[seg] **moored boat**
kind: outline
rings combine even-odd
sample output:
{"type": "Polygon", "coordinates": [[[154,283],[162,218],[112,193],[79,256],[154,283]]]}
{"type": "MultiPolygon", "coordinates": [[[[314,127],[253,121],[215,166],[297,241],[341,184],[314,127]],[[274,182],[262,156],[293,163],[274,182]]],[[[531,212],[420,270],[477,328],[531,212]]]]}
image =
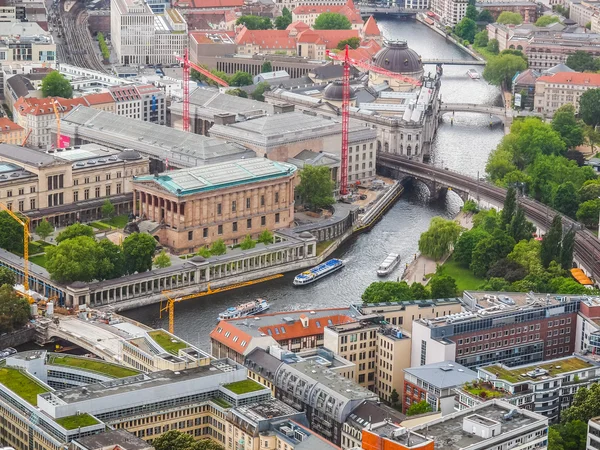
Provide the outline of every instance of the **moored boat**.
{"type": "Polygon", "coordinates": [[[295,286],[299,286],[309,284],[334,272],[342,268],[345,264],[343,260],[337,259],[331,259],[316,266],[308,270],[303,272],[295,277],[293,283],[295,286]]]}
{"type": "Polygon", "coordinates": [[[240,304],[235,307],[230,307],[225,311],[219,314],[218,320],[225,320],[239,318],[259,314],[267,310],[270,306],[268,302],[264,299],[257,299],[257,300],[245,303],[240,304]]]}
{"type": "Polygon", "coordinates": [[[391,273],[400,261],[400,255],[395,253],[390,253],[386,258],[380,265],[377,271],[377,276],[385,276],[391,273]]]}
{"type": "Polygon", "coordinates": [[[480,74],[474,69],[472,68],[467,71],[467,75],[472,79],[480,79],[480,74]]]}

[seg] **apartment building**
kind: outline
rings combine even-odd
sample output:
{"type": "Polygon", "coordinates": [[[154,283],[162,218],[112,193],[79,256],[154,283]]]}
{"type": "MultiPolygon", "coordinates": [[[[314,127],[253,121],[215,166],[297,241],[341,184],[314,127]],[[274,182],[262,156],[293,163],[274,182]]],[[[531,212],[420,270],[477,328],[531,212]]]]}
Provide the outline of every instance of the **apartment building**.
{"type": "Polygon", "coordinates": [[[586,450],[595,450],[600,449],[600,417],[596,417],[589,420],[588,425],[587,441],[586,450]]]}
{"type": "Polygon", "coordinates": [[[13,122],[9,119],[3,116],[0,120],[0,142],[5,144],[18,145],[18,146],[23,145],[26,135],[25,129],[19,125],[13,122]]]}
{"type": "Polygon", "coordinates": [[[35,22],[4,22],[0,21],[0,63],[13,63],[18,62],[41,63],[48,67],[54,68],[56,64],[56,45],[51,34],[35,22]]]}
{"type": "Polygon", "coordinates": [[[478,381],[465,384],[458,391],[459,408],[463,409],[485,402],[490,398],[498,397],[511,404],[521,409],[533,411],[548,418],[550,422],[557,422],[560,418],[561,411],[569,407],[577,390],[597,382],[600,378],[600,363],[577,355],[552,360],[543,364],[537,363],[513,367],[508,367],[502,364],[478,368],[478,381]]]}
{"type": "Polygon", "coordinates": [[[352,410],[342,428],[341,448],[345,450],[357,448],[361,448],[363,439],[363,430],[371,428],[375,424],[383,423],[387,421],[399,424],[405,420],[406,416],[395,409],[388,406],[378,401],[366,400],[352,410]]]}
{"type": "Polygon", "coordinates": [[[335,13],[343,15],[348,18],[348,19],[352,25],[352,29],[360,31],[363,27],[364,22],[361,17],[360,13],[355,9],[353,3],[350,2],[344,5],[310,5],[306,4],[295,7],[292,11],[292,18],[293,22],[302,22],[312,28],[313,27],[318,16],[323,13],[335,13]]]}
{"type": "Polygon", "coordinates": [[[146,174],[148,170],[148,160],[143,158],[135,151],[122,152],[92,144],[70,149],[59,149],[48,153],[8,144],[0,144],[0,160],[3,164],[0,170],[0,201],[14,211],[22,212],[30,218],[32,230],[44,218],[61,227],[80,221],[88,221],[101,218],[101,206],[108,198],[113,204],[118,214],[129,212],[132,207],[132,176],[146,174]]]}
{"type": "Polygon", "coordinates": [[[585,26],[589,23],[591,23],[594,15],[600,13],[600,2],[592,0],[583,0],[578,2],[570,2],[569,11],[569,19],[574,21],[581,26],[585,26]]]}
{"type": "Polygon", "coordinates": [[[463,0],[430,0],[430,8],[438,17],[438,19],[443,26],[454,26],[464,18],[468,4],[468,2],[463,0]]]}
{"type": "Polygon", "coordinates": [[[450,360],[470,368],[501,362],[509,366],[515,366],[570,355],[574,350],[577,313],[583,297],[571,296],[558,296],[515,293],[494,294],[490,293],[464,292],[463,301],[471,312],[460,313],[434,319],[421,319],[413,323],[412,336],[411,363],[412,367],[450,360]]]}
{"type": "Polygon", "coordinates": [[[579,100],[582,94],[590,89],[596,89],[600,87],[600,74],[572,72],[561,72],[550,75],[541,76],[537,79],[535,85],[535,94],[534,105],[535,111],[551,117],[558,108],[566,104],[572,104],[578,112],[579,108],[579,100]]]}
{"type": "Polygon", "coordinates": [[[431,407],[432,411],[441,411],[442,415],[450,414],[459,409],[456,399],[455,389],[477,379],[477,373],[452,361],[442,362],[404,369],[403,408],[404,414],[412,404],[426,401],[431,407]]]}
{"type": "Polygon", "coordinates": [[[166,125],[166,100],[164,92],[153,85],[134,85],[116,86],[109,88],[109,92],[114,100],[114,112],[118,115],[141,120],[162,125],[166,125]]]}

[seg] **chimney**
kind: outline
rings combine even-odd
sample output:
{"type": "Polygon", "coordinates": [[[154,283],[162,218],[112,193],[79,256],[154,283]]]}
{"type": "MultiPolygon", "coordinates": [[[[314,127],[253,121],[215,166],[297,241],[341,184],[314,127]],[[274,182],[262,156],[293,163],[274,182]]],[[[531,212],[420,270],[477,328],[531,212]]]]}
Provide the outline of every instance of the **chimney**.
{"type": "Polygon", "coordinates": [[[288,103],[278,103],[273,105],[274,110],[274,114],[280,114],[284,113],[293,112],[295,109],[295,105],[288,103]]]}
{"type": "Polygon", "coordinates": [[[214,114],[214,123],[217,125],[227,125],[232,124],[236,122],[236,114],[226,113],[222,113],[218,114],[214,114]]]}

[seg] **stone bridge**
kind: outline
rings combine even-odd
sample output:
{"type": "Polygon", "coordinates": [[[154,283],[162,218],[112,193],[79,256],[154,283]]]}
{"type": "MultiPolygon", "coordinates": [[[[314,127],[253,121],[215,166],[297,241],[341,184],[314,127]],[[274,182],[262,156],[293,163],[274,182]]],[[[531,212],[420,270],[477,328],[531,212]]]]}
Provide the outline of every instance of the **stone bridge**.
{"type": "Polygon", "coordinates": [[[411,17],[415,16],[419,13],[423,13],[427,11],[427,9],[417,9],[403,8],[395,6],[389,7],[378,6],[373,6],[359,5],[360,14],[365,17],[373,15],[387,15],[399,17],[411,17]]]}
{"type": "Polygon", "coordinates": [[[486,114],[500,118],[503,122],[506,125],[511,123],[515,114],[513,110],[507,109],[503,107],[490,106],[478,104],[462,103],[443,103],[440,107],[440,111],[442,114],[452,112],[450,113],[459,112],[468,112],[486,114]]]}
{"type": "Polygon", "coordinates": [[[484,60],[474,60],[452,59],[422,59],[422,64],[433,64],[450,65],[473,66],[485,66],[488,62],[484,60]]]}

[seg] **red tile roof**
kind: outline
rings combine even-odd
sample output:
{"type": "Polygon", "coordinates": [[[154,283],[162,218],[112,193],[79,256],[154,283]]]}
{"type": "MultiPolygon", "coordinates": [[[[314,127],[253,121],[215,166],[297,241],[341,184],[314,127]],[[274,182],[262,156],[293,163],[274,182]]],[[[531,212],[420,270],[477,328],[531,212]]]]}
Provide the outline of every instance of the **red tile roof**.
{"type": "Polygon", "coordinates": [[[8,130],[13,131],[18,131],[23,130],[23,127],[13,122],[9,119],[5,117],[1,117],[3,118],[0,118],[0,129],[3,133],[4,132],[8,130]]]}
{"type": "MultiPolygon", "coordinates": [[[[195,8],[225,8],[240,7],[244,6],[244,0],[191,0],[195,8]]],[[[190,3],[182,1],[178,3],[190,3]]]]}
{"type": "Polygon", "coordinates": [[[210,337],[230,348],[237,353],[242,354],[248,349],[252,336],[244,332],[234,325],[234,323],[226,321],[220,321],[215,329],[210,333],[210,337]]]}
{"type": "Polygon", "coordinates": [[[356,30],[307,30],[298,34],[297,39],[298,43],[312,43],[324,45],[328,49],[334,49],[340,41],[355,37],[359,39],[359,32],[356,30]]]}
{"type": "Polygon", "coordinates": [[[85,98],[89,104],[90,105],[95,105],[109,103],[114,103],[114,99],[112,95],[110,93],[106,92],[107,93],[102,93],[92,94],[85,97],[85,98]]]}
{"type": "Polygon", "coordinates": [[[363,28],[363,31],[364,35],[369,36],[380,36],[380,31],[378,26],[373,16],[370,16],[367,20],[363,28]]]}
{"type": "Polygon", "coordinates": [[[299,32],[303,31],[310,28],[311,27],[302,21],[294,21],[285,29],[288,30],[295,30],[299,32]]]}
{"type": "Polygon", "coordinates": [[[324,333],[324,328],[327,326],[330,319],[333,325],[337,325],[345,323],[351,322],[355,319],[345,315],[336,314],[331,316],[312,318],[305,316],[300,316],[302,319],[291,324],[286,324],[286,323],[262,327],[257,328],[263,333],[271,336],[276,340],[284,340],[305,337],[322,334],[324,333]],[[305,327],[301,320],[307,319],[308,319],[307,327],[305,327]]]}
{"type": "Polygon", "coordinates": [[[566,72],[558,72],[553,75],[542,76],[536,80],[539,82],[555,83],[577,85],[587,85],[596,87],[600,87],[600,74],[594,73],[566,72]]]}
{"type": "MultiPolygon", "coordinates": [[[[85,97],[70,99],[66,99],[58,97],[50,97],[41,99],[35,98],[27,98],[21,97],[14,103],[14,110],[23,116],[32,115],[39,116],[49,114],[54,114],[53,101],[57,102],[59,107],[59,111],[63,113],[67,113],[79,105],[90,106],[85,97]]],[[[95,96],[99,94],[91,94],[95,96]]]]}
{"type": "Polygon", "coordinates": [[[211,30],[205,31],[195,31],[190,33],[190,37],[197,43],[209,44],[213,44],[215,43],[219,44],[222,42],[216,42],[207,36],[210,35],[222,35],[230,38],[233,40],[235,39],[235,31],[211,30]]]}
{"type": "Polygon", "coordinates": [[[243,27],[236,37],[236,43],[239,45],[250,44],[258,45],[262,48],[269,49],[296,49],[296,40],[289,35],[289,31],[285,30],[249,30],[245,27],[243,27]]]}
{"type": "Polygon", "coordinates": [[[366,61],[370,62],[377,52],[381,50],[381,46],[377,42],[373,40],[363,41],[360,46],[356,49],[349,49],[349,56],[354,59],[358,61],[366,61]]]}
{"type": "Polygon", "coordinates": [[[363,21],[359,13],[355,8],[353,3],[350,1],[345,5],[301,5],[294,8],[293,13],[295,15],[319,14],[330,12],[345,15],[350,20],[352,24],[362,24],[363,21]]]}

